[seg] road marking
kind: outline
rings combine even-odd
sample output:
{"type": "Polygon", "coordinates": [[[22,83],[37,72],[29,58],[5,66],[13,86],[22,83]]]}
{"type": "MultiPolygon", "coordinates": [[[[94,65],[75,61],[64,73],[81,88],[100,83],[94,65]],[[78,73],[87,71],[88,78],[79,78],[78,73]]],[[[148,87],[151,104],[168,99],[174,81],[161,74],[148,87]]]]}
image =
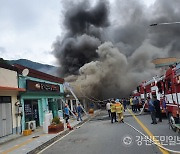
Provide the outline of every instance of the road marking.
{"type": "MultiPolygon", "coordinates": [[[[128,110],[130,113],[134,118],[137,122],[143,129],[153,141],[154,142],[158,145],[161,145],[162,146],[159,141],[159,140],[154,137],[154,136],[150,131],[137,117],[128,109],[128,110]]],[[[158,147],[163,154],[169,154],[169,152],[159,147],[158,147]]]]}

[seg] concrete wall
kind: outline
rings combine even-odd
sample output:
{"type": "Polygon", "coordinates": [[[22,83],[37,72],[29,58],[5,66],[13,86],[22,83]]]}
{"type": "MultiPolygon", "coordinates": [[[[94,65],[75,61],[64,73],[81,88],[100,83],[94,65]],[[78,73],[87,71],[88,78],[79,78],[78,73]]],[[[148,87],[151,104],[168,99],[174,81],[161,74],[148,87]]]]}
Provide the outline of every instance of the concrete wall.
{"type": "MultiPolygon", "coordinates": [[[[17,99],[18,91],[10,90],[1,90],[0,92],[0,96],[11,96],[11,111],[8,111],[12,113],[12,119],[13,133],[20,132],[20,120],[21,120],[20,116],[16,116],[15,114],[17,113],[17,106],[16,108],[15,104],[17,101],[17,99]]],[[[18,87],[18,76],[16,71],[8,70],[9,69],[0,68],[0,86],[5,87],[19,88],[18,87]]]]}
{"type": "Polygon", "coordinates": [[[17,79],[18,79],[17,72],[10,70],[2,68],[0,68],[0,86],[9,87],[11,87],[18,88],[18,84],[17,79]]]}

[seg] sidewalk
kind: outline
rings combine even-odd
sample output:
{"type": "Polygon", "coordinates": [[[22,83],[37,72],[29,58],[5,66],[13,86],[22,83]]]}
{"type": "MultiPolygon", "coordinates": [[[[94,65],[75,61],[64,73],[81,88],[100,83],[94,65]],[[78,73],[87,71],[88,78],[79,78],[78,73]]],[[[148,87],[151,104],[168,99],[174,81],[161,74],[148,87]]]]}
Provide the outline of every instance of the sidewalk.
{"type": "MultiPolygon", "coordinates": [[[[15,135],[11,135],[5,139],[0,139],[0,153],[3,154],[8,154],[6,153],[15,154],[21,154],[32,153],[52,143],[59,138],[69,132],[69,129],[65,128],[64,131],[61,132],[56,134],[46,134],[43,132],[43,128],[39,128],[30,135],[29,136],[15,135]]],[[[83,121],[78,121],[75,119],[70,119],[69,121],[71,126],[75,128],[76,126],[80,125],[88,120],[93,117],[97,115],[100,111],[101,110],[96,110],[94,113],[94,115],[86,116],[86,115],[82,117],[83,121]]]]}

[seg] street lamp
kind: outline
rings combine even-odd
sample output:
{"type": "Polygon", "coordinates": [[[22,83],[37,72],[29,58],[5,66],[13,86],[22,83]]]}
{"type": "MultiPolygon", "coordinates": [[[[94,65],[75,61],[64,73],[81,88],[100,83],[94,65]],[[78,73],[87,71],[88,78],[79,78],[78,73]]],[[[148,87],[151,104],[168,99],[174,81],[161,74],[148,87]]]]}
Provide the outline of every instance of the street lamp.
{"type": "Polygon", "coordinates": [[[165,25],[178,24],[180,24],[180,22],[171,22],[167,23],[156,23],[149,25],[152,26],[165,25]]]}

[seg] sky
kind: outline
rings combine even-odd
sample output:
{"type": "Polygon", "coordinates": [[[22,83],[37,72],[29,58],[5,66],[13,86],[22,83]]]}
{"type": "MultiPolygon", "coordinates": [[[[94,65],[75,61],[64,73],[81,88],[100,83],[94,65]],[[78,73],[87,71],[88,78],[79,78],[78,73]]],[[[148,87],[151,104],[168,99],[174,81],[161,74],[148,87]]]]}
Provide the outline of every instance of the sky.
{"type": "MultiPolygon", "coordinates": [[[[23,0],[0,0],[0,57],[10,60],[15,59],[28,59],[37,62],[53,65],[58,65],[55,57],[52,53],[52,45],[55,41],[57,37],[61,38],[64,34],[63,23],[63,17],[64,19],[63,13],[62,0],[31,0],[27,1],[23,0]]],[[[154,0],[143,1],[141,2],[147,5],[147,6],[151,6],[154,2],[154,0]]],[[[109,1],[113,3],[114,0],[109,1]]]]}

